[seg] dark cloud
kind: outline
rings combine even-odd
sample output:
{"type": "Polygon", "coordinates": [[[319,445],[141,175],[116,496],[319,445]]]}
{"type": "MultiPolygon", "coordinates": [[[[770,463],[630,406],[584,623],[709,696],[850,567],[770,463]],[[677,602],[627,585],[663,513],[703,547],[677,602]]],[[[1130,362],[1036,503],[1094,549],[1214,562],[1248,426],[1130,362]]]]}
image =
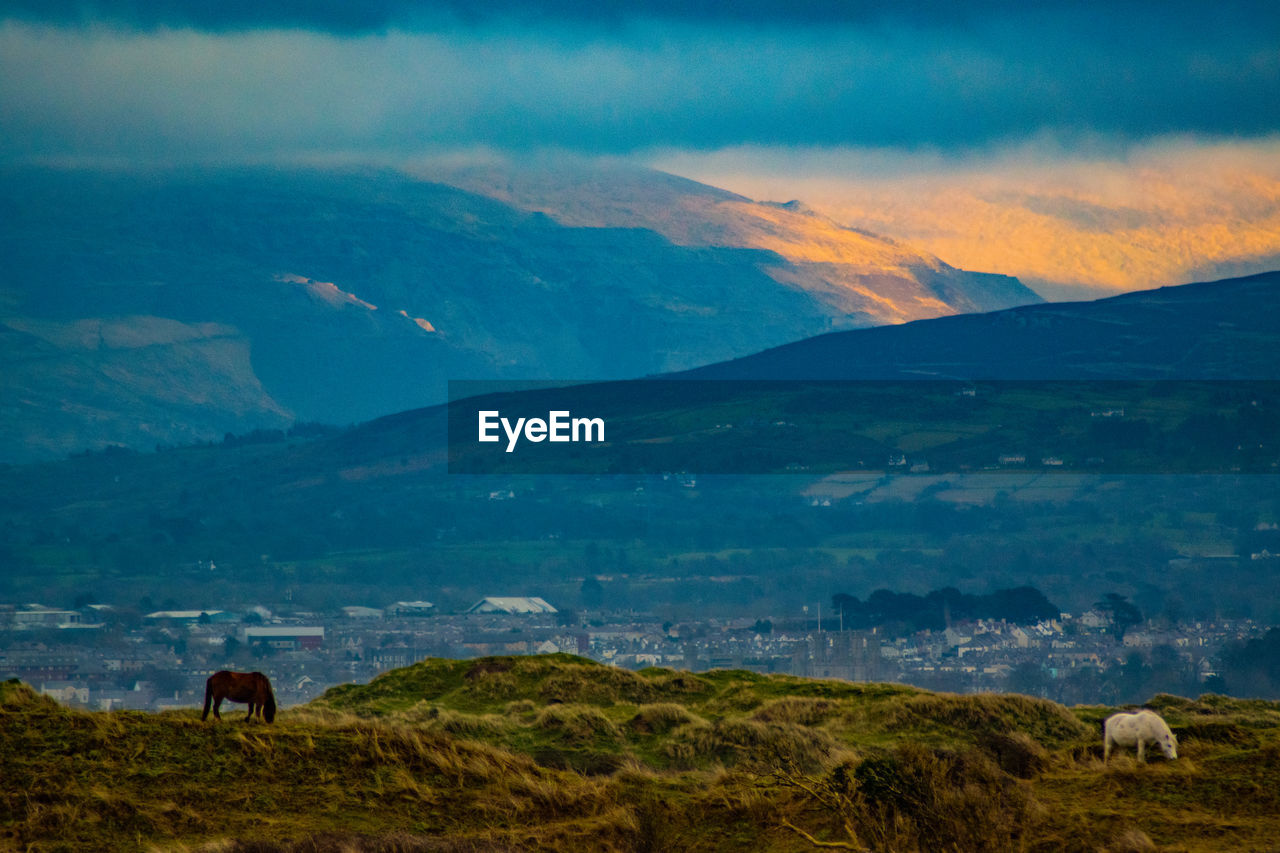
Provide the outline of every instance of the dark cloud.
{"type": "Polygon", "coordinates": [[[1171,134],[1256,136],[1280,132],[1280,4],[1217,3],[1209,16],[1177,3],[1017,3],[831,2],[645,3],[641,14],[633,4],[498,0],[490,3],[325,0],[271,4],[240,2],[90,2],[11,0],[0,5],[0,82],[1,156],[231,157],[334,152],[403,154],[433,148],[563,149],[616,155],[662,147],[705,150],[737,145],[973,148],[1039,135],[1141,139],[1171,134]]]}
{"type": "Polygon", "coordinates": [[[1078,0],[970,0],[942,3],[930,0],[690,0],[526,0],[308,0],[2,0],[0,16],[59,24],[106,22],[141,28],[188,27],[212,30],[267,28],[300,28],[342,34],[373,32],[393,28],[418,30],[511,23],[534,26],[563,24],[613,27],[629,21],[661,21],[716,25],[733,24],[762,27],[863,25],[888,22],[927,28],[965,26],[995,17],[1066,14],[1099,22],[1102,33],[1130,21],[1134,28],[1183,26],[1193,33],[1252,20],[1262,29],[1278,21],[1275,3],[1252,0],[1230,0],[1214,3],[1211,9],[1191,0],[1112,0],[1085,2],[1078,0]]]}

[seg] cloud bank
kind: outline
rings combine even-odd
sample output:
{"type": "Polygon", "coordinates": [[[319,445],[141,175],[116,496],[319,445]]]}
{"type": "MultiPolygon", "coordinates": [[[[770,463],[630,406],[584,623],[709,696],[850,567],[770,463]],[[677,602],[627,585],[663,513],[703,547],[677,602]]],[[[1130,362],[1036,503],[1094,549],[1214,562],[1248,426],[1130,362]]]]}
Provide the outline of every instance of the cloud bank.
{"type": "Polygon", "coordinates": [[[741,0],[737,2],[574,0],[371,0],[355,3],[164,0],[0,0],[0,162],[109,163],[215,163],[334,160],[392,163],[454,151],[515,155],[550,151],[639,159],[761,198],[804,198],[846,221],[920,244],[956,266],[1015,274],[1050,292],[1141,287],[1280,264],[1276,198],[1280,94],[1280,3],[1224,0],[1213,5],[1145,0],[935,3],[924,0],[741,0]]]}
{"type": "MultiPolygon", "coordinates": [[[[500,20],[458,23],[464,12],[447,4],[374,6],[387,19],[453,21],[433,27],[376,29],[325,19],[326,27],[287,26],[290,7],[254,16],[251,6],[169,3],[145,13],[133,3],[83,22],[83,4],[57,5],[42,23],[13,11],[0,29],[0,110],[6,126],[0,157],[251,157],[339,151],[370,154],[468,146],[622,154],[659,147],[710,150],[733,146],[981,146],[1044,133],[1140,139],[1171,133],[1254,136],[1280,131],[1280,45],[1260,30],[1280,12],[1253,25],[1195,27],[1168,14],[1143,17],[1141,28],[1114,10],[1092,16],[1066,5],[1032,13],[987,3],[963,18],[869,12],[837,14],[821,4],[806,4],[771,27],[769,14],[750,23],[695,14],[631,20],[606,28],[607,4],[585,22],[563,13],[552,22],[500,20]],[[215,5],[226,30],[189,24],[215,5]]],[[[304,24],[321,13],[299,4],[295,17],[304,24]]],[[[350,4],[319,4],[334,15],[350,4]]]]}
{"type": "MultiPolygon", "coordinates": [[[[136,29],[165,27],[225,31],[268,28],[308,29],[337,34],[361,34],[392,29],[428,31],[500,24],[539,27],[573,25],[611,31],[636,21],[674,22],[704,26],[739,24],[763,27],[868,25],[887,22],[919,28],[961,27],[994,18],[1026,16],[1029,4],[1022,0],[969,0],[965,3],[944,4],[931,0],[792,0],[786,4],[768,0],[647,0],[642,5],[628,0],[487,0],[366,0],[360,3],[307,2],[303,0],[147,0],[0,0],[0,16],[63,25],[79,25],[104,22],[136,29]]],[[[1201,3],[1173,0],[1039,0],[1031,14],[1066,14],[1095,21],[1100,32],[1142,31],[1158,24],[1160,32],[1235,27],[1246,21],[1261,26],[1276,17],[1273,5],[1255,0],[1219,0],[1208,17],[1201,3]]]]}

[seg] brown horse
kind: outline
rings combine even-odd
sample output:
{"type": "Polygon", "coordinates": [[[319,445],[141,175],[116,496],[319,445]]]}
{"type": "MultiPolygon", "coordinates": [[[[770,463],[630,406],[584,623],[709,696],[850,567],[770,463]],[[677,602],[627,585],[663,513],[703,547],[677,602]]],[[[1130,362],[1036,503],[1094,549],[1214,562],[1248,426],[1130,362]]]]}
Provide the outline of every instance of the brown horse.
{"type": "Polygon", "coordinates": [[[255,712],[268,723],[273,722],[276,710],[275,698],[268,678],[261,672],[240,673],[223,670],[207,678],[204,705],[201,720],[207,720],[211,705],[216,719],[221,720],[220,705],[224,699],[239,703],[248,703],[247,721],[253,718],[255,712]]]}

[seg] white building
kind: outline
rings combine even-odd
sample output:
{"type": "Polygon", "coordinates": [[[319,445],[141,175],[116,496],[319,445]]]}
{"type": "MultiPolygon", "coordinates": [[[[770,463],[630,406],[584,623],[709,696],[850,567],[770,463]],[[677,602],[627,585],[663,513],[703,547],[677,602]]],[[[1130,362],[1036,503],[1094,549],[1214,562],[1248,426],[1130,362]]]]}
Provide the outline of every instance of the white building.
{"type": "Polygon", "coordinates": [[[553,614],[559,611],[540,597],[486,597],[471,607],[467,612],[472,614],[499,613],[512,615],[533,614],[553,614]]]}
{"type": "Polygon", "coordinates": [[[434,603],[423,600],[415,601],[398,601],[386,608],[386,615],[393,617],[409,617],[429,615],[434,608],[434,603]]]}
{"type": "Polygon", "coordinates": [[[324,639],[325,629],[319,626],[304,626],[276,627],[245,627],[240,630],[240,640],[247,645],[258,643],[265,643],[273,648],[282,650],[313,649],[320,647],[324,639]]]}

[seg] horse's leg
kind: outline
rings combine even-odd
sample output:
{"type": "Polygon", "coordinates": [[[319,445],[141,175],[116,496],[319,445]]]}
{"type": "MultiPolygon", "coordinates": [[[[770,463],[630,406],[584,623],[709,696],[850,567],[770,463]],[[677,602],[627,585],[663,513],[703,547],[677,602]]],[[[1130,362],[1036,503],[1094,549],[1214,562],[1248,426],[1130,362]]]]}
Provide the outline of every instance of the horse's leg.
{"type": "Polygon", "coordinates": [[[1145,739],[1139,737],[1137,743],[1137,759],[1139,763],[1144,763],[1145,759],[1144,755],[1145,739]]]}
{"type": "Polygon", "coordinates": [[[248,704],[248,712],[245,721],[248,722],[252,720],[254,714],[255,708],[255,703],[251,700],[248,704]]]}
{"type": "Polygon", "coordinates": [[[218,721],[221,721],[220,709],[223,699],[223,697],[219,695],[215,695],[215,700],[213,706],[213,714],[218,721]]]}

